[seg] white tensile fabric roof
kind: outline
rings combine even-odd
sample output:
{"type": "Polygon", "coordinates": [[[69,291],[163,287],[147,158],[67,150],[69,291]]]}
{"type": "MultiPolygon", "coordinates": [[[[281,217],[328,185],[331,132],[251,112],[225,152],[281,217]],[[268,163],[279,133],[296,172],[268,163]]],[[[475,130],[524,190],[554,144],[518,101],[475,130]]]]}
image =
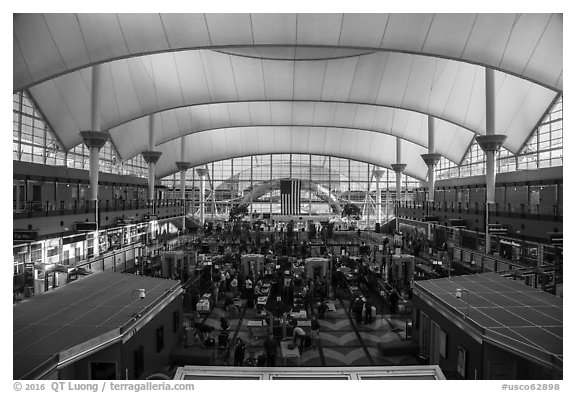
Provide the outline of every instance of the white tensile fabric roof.
{"type": "Polygon", "coordinates": [[[149,118],[156,115],[156,149],[163,152],[155,170],[158,178],[177,172],[175,162],[180,160],[180,137],[185,136],[186,158],[194,166],[227,158],[270,153],[313,153],[358,160],[389,168],[396,160],[395,137],[402,138],[402,162],[407,163],[406,174],[423,180],[427,169],[419,154],[427,152],[427,116],[436,118],[436,151],[454,162],[460,162],[475,135],[485,134],[485,66],[496,70],[496,131],[509,136],[503,146],[516,154],[563,88],[562,38],[562,14],[19,14],[14,16],[14,90],[27,89],[66,150],[83,142],[78,132],[91,129],[91,67],[101,66],[101,106],[99,116],[102,129],[107,130],[123,161],[148,149],[149,118]]]}

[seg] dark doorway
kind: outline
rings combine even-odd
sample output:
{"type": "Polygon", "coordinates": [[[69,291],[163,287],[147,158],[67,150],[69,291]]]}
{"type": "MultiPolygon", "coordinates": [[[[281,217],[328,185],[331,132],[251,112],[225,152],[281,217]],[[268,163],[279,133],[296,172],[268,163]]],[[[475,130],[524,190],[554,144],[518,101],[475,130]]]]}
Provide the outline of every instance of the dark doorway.
{"type": "Polygon", "coordinates": [[[90,362],[90,375],[92,380],[116,380],[116,362],[90,362]]]}

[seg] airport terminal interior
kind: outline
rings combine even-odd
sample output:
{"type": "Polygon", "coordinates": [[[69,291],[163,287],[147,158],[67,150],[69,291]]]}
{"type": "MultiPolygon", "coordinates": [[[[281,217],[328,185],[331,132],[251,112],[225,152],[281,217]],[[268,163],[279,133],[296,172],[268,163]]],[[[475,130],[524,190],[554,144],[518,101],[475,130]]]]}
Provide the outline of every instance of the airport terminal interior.
{"type": "Polygon", "coordinates": [[[174,379],[181,380],[324,379],[399,380],[554,380],[563,378],[563,14],[13,14],[13,379],[77,380],[174,379]]]}

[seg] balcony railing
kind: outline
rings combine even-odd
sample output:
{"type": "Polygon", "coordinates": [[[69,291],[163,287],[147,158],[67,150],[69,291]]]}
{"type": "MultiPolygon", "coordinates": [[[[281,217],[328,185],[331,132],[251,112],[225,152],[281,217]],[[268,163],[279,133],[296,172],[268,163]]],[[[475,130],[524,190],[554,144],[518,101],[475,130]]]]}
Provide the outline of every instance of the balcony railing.
{"type": "MultiPolygon", "coordinates": [[[[563,214],[563,205],[541,205],[519,204],[500,204],[496,203],[489,205],[489,212],[491,216],[498,216],[528,218],[560,220],[563,214]]],[[[398,208],[424,211],[430,215],[443,212],[462,213],[481,215],[485,214],[485,204],[476,202],[436,202],[408,201],[399,201],[397,204],[398,208]]]]}
{"type": "MultiPolygon", "coordinates": [[[[96,201],[86,200],[68,200],[66,201],[28,201],[18,203],[14,202],[13,211],[15,217],[36,215],[40,216],[45,215],[57,215],[74,214],[92,212],[96,211],[96,201]]],[[[182,206],[182,200],[172,199],[150,200],[128,200],[117,199],[113,200],[102,200],[98,201],[99,210],[104,212],[111,211],[121,211],[142,209],[146,209],[154,207],[178,207],[182,206]]],[[[188,201],[185,201],[187,208],[191,205],[188,201]]]]}

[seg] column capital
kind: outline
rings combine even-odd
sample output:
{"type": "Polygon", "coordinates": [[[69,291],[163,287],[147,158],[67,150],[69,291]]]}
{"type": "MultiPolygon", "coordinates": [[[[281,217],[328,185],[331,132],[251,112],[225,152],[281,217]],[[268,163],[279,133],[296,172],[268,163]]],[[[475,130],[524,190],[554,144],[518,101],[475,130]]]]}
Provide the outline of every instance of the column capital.
{"type": "Polygon", "coordinates": [[[378,181],[380,181],[385,173],[385,171],[381,169],[376,169],[372,171],[372,173],[373,177],[378,181]]]}
{"type": "Polygon", "coordinates": [[[108,140],[110,136],[108,132],[100,131],[93,131],[87,130],[89,131],[81,131],[80,134],[86,147],[90,148],[95,147],[99,149],[103,147],[108,140]]]}
{"type": "Polygon", "coordinates": [[[438,163],[441,158],[441,154],[437,153],[426,153],[421,155],[421,156],[423,160],[427,166],[434,166],[438,163]]]}
{"type": "Polygon", "coordinates": [[[147,164],[155,164],[159,159],[162,154],[162,152],[158,151],[152,151],[148,150],[150,151],[144,151],[141,153],[143,157],[147,164]]]}
{"type": "Polygon", "coordinates": [[[204,168],[196,168],[196,173],[201,177],[203,177],[207,175],[208,174],[208,170],[204,168]]]}
{"type": "Polygon", "coordinates": [[[185,171],[191,167],[191,163],[189,162],[178,161],[175,163],[178,170],[181,171],[185,171]]]}
{"type": "Polygon", "coordinates": [[[407,164],[401,163],[393,163],[395,164],[391,164],[392,169],[397,173],[403,173],[403,172],[405,169],[407,164]]]}
{"type": "Polygon", "coordinates": [[[475,139],[478,143],[484,152],[494,152],[498,151],[508,136],[504,135],[498,134],[491,134],[489,135],[477,135],[475,139]]]}

